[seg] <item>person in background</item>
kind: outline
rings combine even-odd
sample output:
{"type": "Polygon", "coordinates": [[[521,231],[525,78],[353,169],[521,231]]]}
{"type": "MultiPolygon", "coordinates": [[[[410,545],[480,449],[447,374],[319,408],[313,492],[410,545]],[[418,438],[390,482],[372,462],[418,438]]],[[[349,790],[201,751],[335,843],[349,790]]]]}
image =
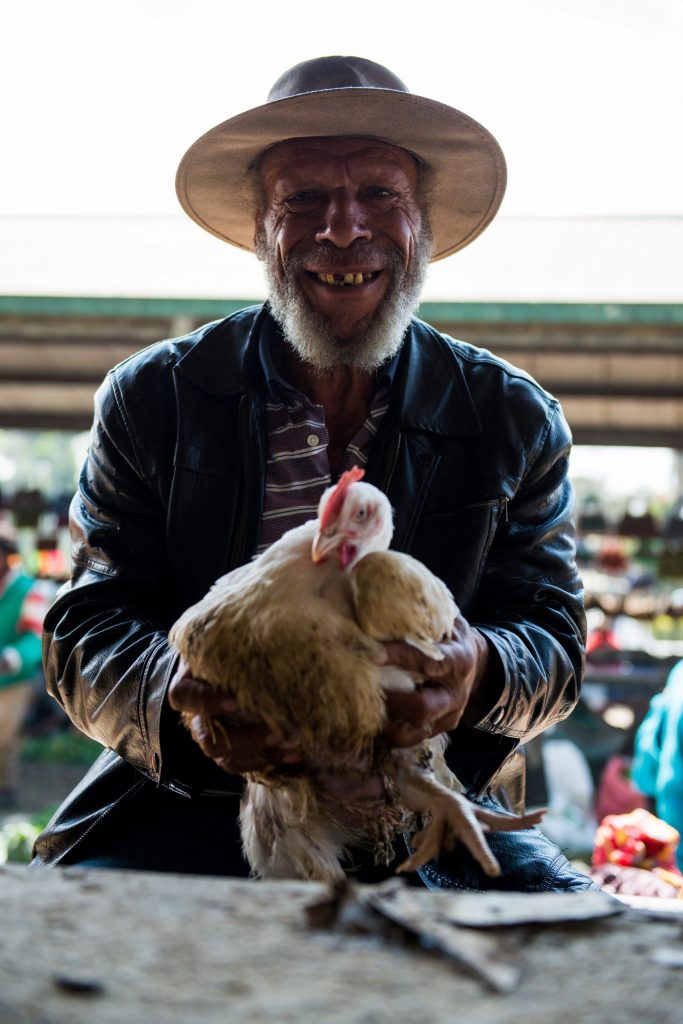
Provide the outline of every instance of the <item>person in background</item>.
{"type": "MultiPolygon", "coordinates": [[[[643,793],[654,801],[656,815],[678,831],[683,837],[683,659],[674,665],[668,677],[664,690],[653,698],[646,716],[636,733],[631,775],[633,781],[643,793]]],[[[679,845],[677,856],[678,867],[683,871],[683,848],[679,845]]]]}
{"type": "Polygon", "coordinates": [[[12,566],[12,556],[17,554],[16,532],[10,524],[0,521],[0,809],[13,806],[16,798],[15,785],[22,726],[32,698],[32,681],[41,670],[41,633],[47,602],[40,586],[30,577],[12,566]]]}

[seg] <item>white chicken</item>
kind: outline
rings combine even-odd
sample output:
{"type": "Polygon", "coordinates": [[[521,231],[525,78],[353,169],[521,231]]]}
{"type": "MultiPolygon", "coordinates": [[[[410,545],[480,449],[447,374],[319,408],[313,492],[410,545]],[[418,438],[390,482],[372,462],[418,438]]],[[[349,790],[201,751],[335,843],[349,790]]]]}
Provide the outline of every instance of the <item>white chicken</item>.
{"type": "Polygon", "coordinates": [[[461,840],[490,876],[501,871],[485,840],[484,831],[523,828],[539,822],[540,812],[518,817],[495,814],[468,801],[444,759],[445,737],[437,736],[410,748],[391,748],[379,737],[385,721],[385,692],[389,689],[413,689],[422,682],[401,669],[383,664],[383,641],[405,641],[437,661],[444,657],[437,643],[449,638],[458,609],[446,585],[412,557],[387,550],[393,532],[391,507],[384,493],[362,480],[363,471],[355,467],[322,495],[316,519],[288,532],[250,564],[220,578],[205,597],[181,616],[169,634],[193,676],[233,693],[244,716],[298,742],[307,766],[305,775],[272,768],[248,774],[240,818],[243,849],[254,876],[270,878],[301,878],[331,882],[343,877],[342,859],[350,846],[371,846],[377,862],[390,863],[393,838],[424,823],[412,840],[414,850],[398,871],[413,871],[461,840]],[[348,802],[334,797],[322,780],[328,776],[383,777],[385,800],[348,802]]]}

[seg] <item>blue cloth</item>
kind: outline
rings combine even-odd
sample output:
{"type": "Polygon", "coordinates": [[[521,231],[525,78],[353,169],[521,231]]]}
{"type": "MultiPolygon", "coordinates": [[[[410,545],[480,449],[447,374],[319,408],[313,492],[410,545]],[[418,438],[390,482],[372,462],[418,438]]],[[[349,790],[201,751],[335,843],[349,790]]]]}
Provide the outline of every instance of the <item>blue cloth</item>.
{"type": "MultiPolygon", "coordinates": [[[[654,799],[656,815],[683,834],[683,660],[676,664],[670,673],[664,690],[653,698],[646,716],[639,728],[634,741],[634,755],[631,772],[634,783],[648,796],[654,799]]],[[[679,845],[677,856],[678,867],[683,871],[683,847],[679,845]]]]}
{"type": "MultiPolygon", "coordinates": [[[[418,870],[422,882],[430,889],[454,889],[464,891],[568,892],[601,889],[588,876],[574,868],[558,846],[537,827],[523,830],[494,832],[486,833],[487,842],[500,864],[501,876],[490,878],[462,844],[418,870]]],[[[507,813],[500,803],[490,794],[478,794],[467,790],[466,795],[471,801],[498,813],[507,813]]]]}

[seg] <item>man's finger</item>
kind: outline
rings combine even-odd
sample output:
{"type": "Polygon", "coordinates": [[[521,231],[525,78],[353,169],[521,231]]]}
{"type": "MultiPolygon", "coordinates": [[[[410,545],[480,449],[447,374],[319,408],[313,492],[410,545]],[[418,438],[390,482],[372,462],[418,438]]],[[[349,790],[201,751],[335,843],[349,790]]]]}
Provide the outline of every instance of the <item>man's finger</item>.
{"type": "Polygon", "coordinates": [[[291,742],[283,741],[282,747],[272,746],[272,733],[268,726],[261,724],[249,726],[234,726],[223,720],[196,714],[191,721],[190,728],[193,737],[205,755],[213,760],[227,772],[241,773],[263,769],[266,765],[277,766],[285,765],[292,766],[300,763],[303,759],[300,750],[294,747],[291,742]]]}
{"type": "Polygon", "coordinates": [[[432,732],[431,728],[428,724],[419,726],[403,721],[388,721],[382,732],[382,736],[390,746],[403,748],[415,746],[431,736],[432,732]]]}
{"type": "Polygon", "coordinates": [[[423,685],[410,692],[388,691],[385,696],[387,714],[389,719],[398,719],[418,725],[435,723],[441,718],[453,711],[453,692],[447,688],[439,685],[423,685]]]}
{"type": "Polygon", "coordinates": [[[238,711],[238,703],[230,693],[218,689],[210,684],[185,675],[173,679],[168,691],[168,700],[171,707],[178,712],[196,713],[210,716],[233,714],[238,711]]]}
{"type": "Polygon", "coordinates": [[[444,687],[424,685],[412,692],[387,692],[386,697],[387,721],[382,733],[389,745],[397,747],[409,747],[417,744],[445,729],[453,727],[454,721],[453,692],[444,687]],[[447,724],[441,727],[442,722],[447,724]]]}
{"type": "Polygon", "coordinates": [[[449,668],[447,659],[437,661],[428,657],[416,648],[406,643],[392,642],[384,644],[386,655],[386,664],[395,665],[424,676],[426,678],[440,678],[448,672],[449,668]]]}
{"type": "Polygon", "coordinates": [[[260,752],[265,750],[265,740],[270,731],[264,724],[245,727],[231,727],[218,719],[196,714],[191,721],[191,733],[205,755],[214,759],[229,756],[238,759],[256,749],[260,752]]]}

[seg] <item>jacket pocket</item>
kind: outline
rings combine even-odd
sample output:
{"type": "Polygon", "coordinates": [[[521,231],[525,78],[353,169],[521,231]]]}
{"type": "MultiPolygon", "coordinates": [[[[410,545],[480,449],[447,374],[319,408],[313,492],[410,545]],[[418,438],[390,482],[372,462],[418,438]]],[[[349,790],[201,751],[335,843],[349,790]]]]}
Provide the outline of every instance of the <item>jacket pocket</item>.
{"type": "Polygon", "coordinates": [[[416,531],[413,544],[410,553],[424,563],[449,586],[459,607],[466,616],[476,595],[496,531],[501,521],[506,519],[508,498],[503,495],[469,504],[451,512],[432,512],[424,514],[416,531]]]}

